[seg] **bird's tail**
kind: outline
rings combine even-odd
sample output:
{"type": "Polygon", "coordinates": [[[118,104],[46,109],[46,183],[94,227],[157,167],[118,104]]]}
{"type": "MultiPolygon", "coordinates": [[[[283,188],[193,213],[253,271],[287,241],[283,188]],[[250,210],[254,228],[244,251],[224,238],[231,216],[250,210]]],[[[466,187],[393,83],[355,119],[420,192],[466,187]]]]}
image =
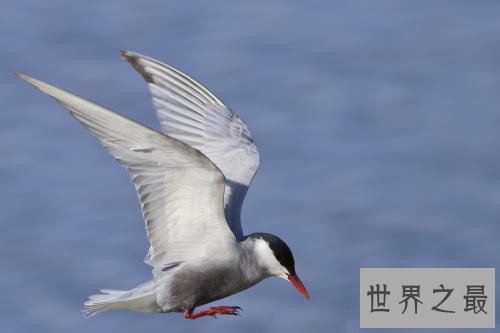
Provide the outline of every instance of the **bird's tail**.
{"type": "Polygon", "coordinates": [[[156,301],[156,293],[154,281],[149,281],[133,289],[127,291],[107,289],[100,290],[103,294],[94,295],[90,296],[88,300],[84,303],[84,308],[82,311],[86,318],[102,312],[120,309],[126,309],[147,312],[156,312],[161,310],[156,301]]]}
{"type": "Polygon", "coordinates": [[[86,318],[102,312],[107,311],[118,308],[117,303],[121,301],[128,292],[128,291],[115,290],[107,289],[101,289],[102,294],[93,295],[89,296],[89,298],[84,304],[84,308],[82,311],[86,318]]]}

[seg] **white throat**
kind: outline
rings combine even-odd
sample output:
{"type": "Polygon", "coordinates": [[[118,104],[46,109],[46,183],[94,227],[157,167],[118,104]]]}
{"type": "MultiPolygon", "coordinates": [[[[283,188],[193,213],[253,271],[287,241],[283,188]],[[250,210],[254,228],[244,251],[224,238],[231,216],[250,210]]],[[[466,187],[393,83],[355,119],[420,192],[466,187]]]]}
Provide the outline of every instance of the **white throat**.
{"type": "Polygon", "coordinates": [[[287,279],[288,271],[279,263],[269,245],[264,239],[252,239],[248,238],[243,242],[241,244],[244,258],[243,263],[244,267],[242,267],[251,277],[252,279],[258,277],[260,280],[268,277],[275,276],[287,279]]]}

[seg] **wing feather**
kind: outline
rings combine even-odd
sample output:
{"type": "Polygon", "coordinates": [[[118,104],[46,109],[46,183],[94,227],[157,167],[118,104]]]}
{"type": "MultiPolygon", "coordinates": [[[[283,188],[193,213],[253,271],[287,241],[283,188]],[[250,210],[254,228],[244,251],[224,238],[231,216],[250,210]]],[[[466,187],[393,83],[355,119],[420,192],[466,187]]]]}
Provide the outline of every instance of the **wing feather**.
{"type": "Polygon", "coordinates": [[[73,116],[95,135],[120,164],[128,169],[137,192],[146,226],[147,235],[151,245],[145,261],[158,268],[189,260],[212,255],[214,250],[231,245],[236,241],[225,220],[223,205],[224,177],[220,170],[205,156],[199,151],[171,137],[161,134],[122,116],[86,100],[43,82],[19,73],[19,77],[53,98],[69,110],[73,116]]]}
{"type": "Polygon", "coordinates": [[[124,51],[121,56],[130,63],[144,78],[148,84],[152,96],[153,104],[163,132],[195,148],[203,153],[219,168],[226,178],[225,192],[224,196],[226,220],[237,239],[241,240],[243,236],[240,219],[241,206],[250,183],[258,168],[260,159],[256,146],[249,130],[244,122],[207,89],[185,74],[170,66],[148,57],[129,51],[124,51]]]}

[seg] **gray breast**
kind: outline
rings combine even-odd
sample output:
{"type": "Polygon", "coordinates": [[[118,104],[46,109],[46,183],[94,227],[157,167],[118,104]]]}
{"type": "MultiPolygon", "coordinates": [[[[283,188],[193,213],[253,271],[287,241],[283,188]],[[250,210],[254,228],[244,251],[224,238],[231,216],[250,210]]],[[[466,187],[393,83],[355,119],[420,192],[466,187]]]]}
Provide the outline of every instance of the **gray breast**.
{"type": "Polygon", "coordinates": [[[248,288],[258,282],[249,281],[243,276],[238,264],[222,263],[211,263],[210,264],[193,266],[189,265],[179,267],[172,278],[169,292],[171,304],[175,304],[175,310],[180,311],[191,310],[198,306],[223,298],[248,288]]]}

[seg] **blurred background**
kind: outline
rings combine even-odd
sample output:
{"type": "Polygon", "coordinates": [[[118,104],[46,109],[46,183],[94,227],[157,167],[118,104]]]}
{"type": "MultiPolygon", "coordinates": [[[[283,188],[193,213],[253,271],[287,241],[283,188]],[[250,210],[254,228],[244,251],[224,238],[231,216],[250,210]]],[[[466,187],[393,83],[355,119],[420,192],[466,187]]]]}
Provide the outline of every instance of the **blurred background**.
{"type": "Polygon", "coordinates": [[[359,332],[359,267],[500,267],[500,3],[496,1],[191,1],[129,1],[23,1],[3,3],[0,18],[1,45],[0,180],[0,329],[5,332],[359,332]],[[133,50],[159,59],[185,71],[208,87],[247,122],[260,149],[262,163],[243,207],[244,232],[267,231],[281,236],[294,250],[298,272],[313,297],[308,303],[286,282],[273,278],[217,304],[238,305],[244,309],[243,317],[185,321],[179,313],[170,315],[110,312],[85,320],[80,312],[84,300],[101,288],[128,289],[151,278],[150,267],[142,263],[148,247],[136,195],[126,173],[64,109],[11,74],[11,70],[22,71],[85,97],[159,130],[145,82],[118,54],[121,49],[133,50]]]}

